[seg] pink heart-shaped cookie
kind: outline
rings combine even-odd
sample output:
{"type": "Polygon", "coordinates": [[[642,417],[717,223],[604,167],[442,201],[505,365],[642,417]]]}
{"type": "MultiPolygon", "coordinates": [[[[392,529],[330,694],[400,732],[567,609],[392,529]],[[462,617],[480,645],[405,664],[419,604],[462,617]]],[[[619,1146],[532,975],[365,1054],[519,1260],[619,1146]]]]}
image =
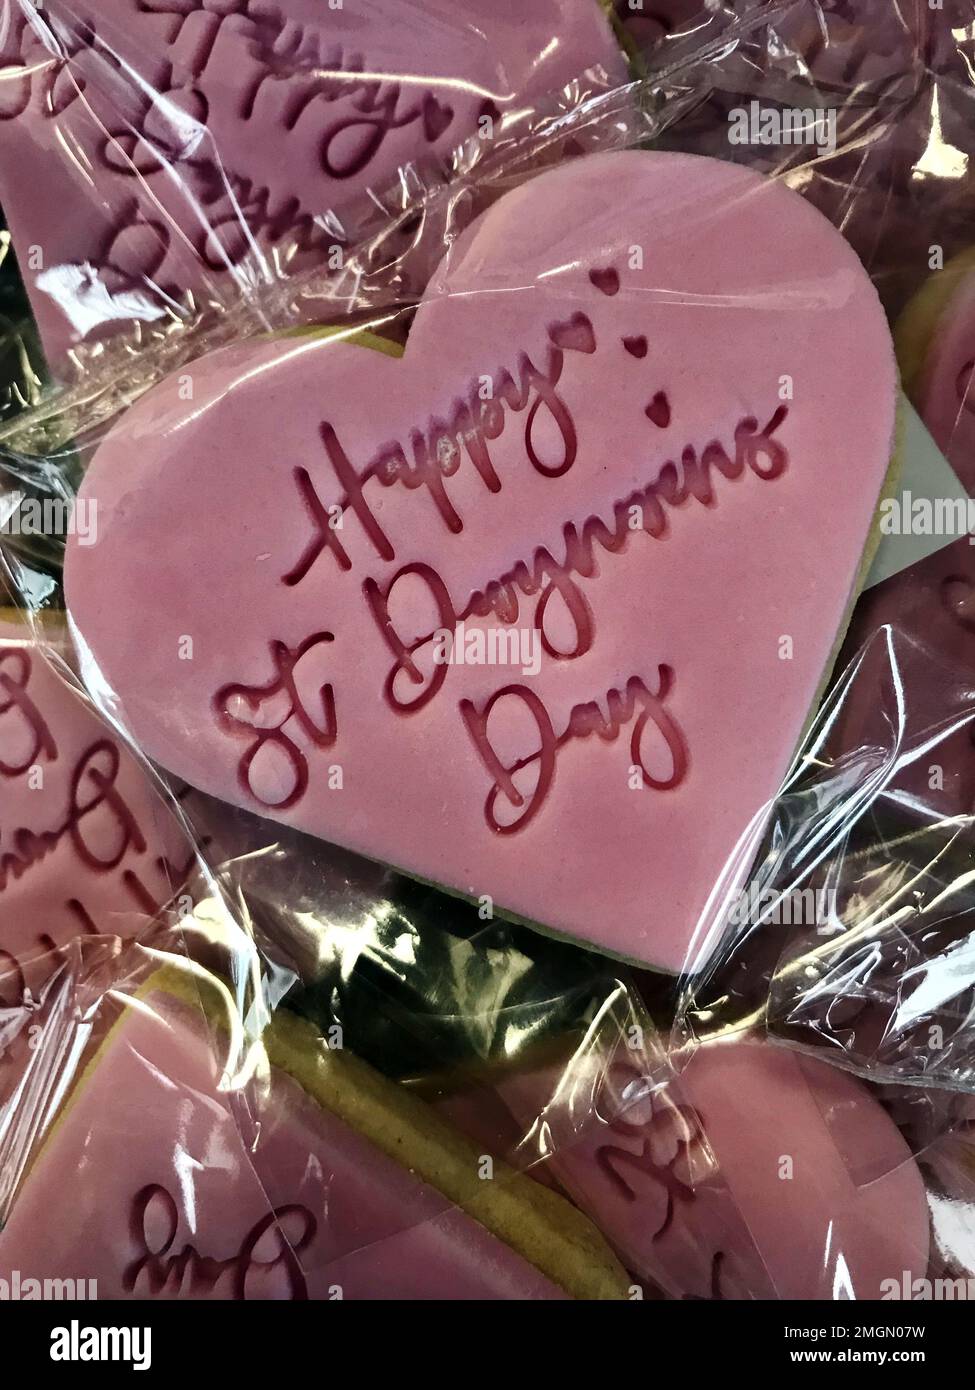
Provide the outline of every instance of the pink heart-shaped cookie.
{"type": "MultiPolygon", "coordinates": [[[[175,817],[120,739],[97,716],[83,698],[55,670],[24,627],[2,621],[0,635],[0,1009],[17,1007],[25,997],[36,997],[73,938],[96,934],[129,938],[139,934],[186,879],[194,854],[175,817]]],[[[48,634],[54,643],[64,643],[63,632],[48,634]]]]}
{"type": "Polygon", "coordinates": [[[197,786],[521,917],[666,970],[680,969],[727,860],[747,855],[800,737],[848,605],[891,448],[896,376],[890,338],[877,297],[854,255],[823,217],[783,186],[717,160],[628,152],[583,158],[513,190],[456,241],[418,311],[403,360],[333,338],[246,343],[214,356],[143,398],[96,453],[83,487],[99,514],[98,545],[68,547],[65,588],[88,673],[117,693],[114,710],[152,757],[197,786]],[[627,350],[633,335],[647,337],[645,356],[627,350]]]}
{"type": "Polygon", "coordinates": [[[188,975],[171,963],[131,994],[124,985],[87,1001],[86,1028],[103,1037],[98,1047],[74,1052],[55,1077],[64,1103],[29,1162],[0,1230],[0,1294],[23,1299],[61,1274],[82,1282],[80,1297],[150,1300],[509,1299],[626,1299],[629,1279],[593,1225],[564,1199],[498,1160],[486,1189],[474,1175],[485,1155],[423,1103],[342,1049],[330,1049],[309,1025],[282,1010],[260,1038],[245,1030],[223,983],[197,969],[188,975]],[[71,1222],[52,1222],[44,1216],[67,1181],[75,1181],[77,1199],[71,1222]]]}
{"type": "Polygon", "coordinates": [[[440,164],[469,139],[483,138],[487,150],[507,119],[524,122],[535,108],[547,110],[572,83],[571,101],[627,81],[627,66],[597,0],[493,0],[488,10],[477,0],[378,0],[336,8],[320,0],[73,0],[69,7],[55,1],[33,15],[17,4],[0,5],[0,188],[48,355],[54,361],[87,337],[136,321],[165,325],[190,291],[198,305],[219,292],[235,300],[288,269],[321,264],[363,213],[394,189],[400,169],[440,164]]]}
{"type": "Polygon", "coordinates": [[[614,1244],[629,1269],[679,1298],[770,1299],[877,1299],[895,1283],[926,1273],[929,1250],[929,1221],[924,1182],[905,1140],[881,1105],[859,1081],[833,1066],[760,1041],[729,1039],[699,1047],[680,1074],[661,1087],[661,1073],[623,1045],[612,1054],[575,1056],[570,1074],[553,1069],[510,1076],[501,1085],[502,1094],[531,1137],[549,1156],[548,1165],[614,1244]]]}

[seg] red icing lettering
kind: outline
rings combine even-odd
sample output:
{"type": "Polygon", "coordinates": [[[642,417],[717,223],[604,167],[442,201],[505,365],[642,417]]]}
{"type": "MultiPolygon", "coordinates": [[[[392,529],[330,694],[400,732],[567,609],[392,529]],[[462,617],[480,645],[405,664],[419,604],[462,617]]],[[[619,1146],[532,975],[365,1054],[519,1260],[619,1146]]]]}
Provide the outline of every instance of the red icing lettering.
{"type": "Polygon", "coordinates": [[[83,866],[99,873],[116,869],[128,852],[144,852],[146,842],[134,815],[116,785],[121,763],[120,750],[111,740],[103,739],[91,745],[79,760],[72,773],[67,817],[57,829],[37,833],[22,827],[12,833],[13,850],[0,855],[0,893],[11,879],[17,879],[45,858],[64,840],[70,843],[83,866]],[[104,848],[107,830],[110,848],[104,848]]]}
{"type": "Polygon", "coordinates": [[[138,1253],[123,1272],[123,1284],[128,1292],[138,1292],[142,1287],[153,1297],[183,1294],[193,1297],[211,1292],[223,1278],[227,1278],[230,1298],[247,1300],[249,1282],[260,1276],[263,1282],[255,1290],[255,1297],[266,1296],[266,1280],[274,1276],[281,1281],[289,1299],[307,1301],[308,1290],[299,1257],[309,1248],[317,1233],[317,1222],[309,1209],[294,1203],[276,1208],[252,1226],[233,1255],[221,1260],[202,1254],[188,1242],[176,1253],[171,1253],[179,1228],[179,1210],[173,1196],[160,1184],[150,1184],[135,1196],[130,1216],[130,1232],[138,1253]]]}
{"type": "Polygon", "coordinates": [[[596,735],[604,744],[616,741],[625,726],[633,722],[629,748],[631,763],[639,768],[646,787],[665,791],[682,783],[689,763],[684,738],[676,721],[664,706],[673,686],[673,671],[661,665],[657,690],[652,692],[640,677],[632,676],[623,692],[611,688],[607,693],[605,713],[596,700],[572,707],[565,729],[557,735],[543,701],[528,686],[508,685],[493,693],[480,710],[469,700],[460,701],[460,713],[492,783],[485,805],[485,818],[490,829],[501,836],[515,833],[528,825],[541,809],[554,780],[558,751],[570,742],[596,735]],[[519,703],[533,718],[537,735],[537,747],[507,766],[494,750],[489,731],[490,717],[501,701],[519,703]],[[662,735],[671,760],[671,770],[665,778],[653,777],[642,761],[642,739],[649,723],[662,735]],[[520,791],[514,777],[527,767],[536,775],[533,789],[527,794],[520,791]],[[514,819],[503,821],[496,815],[499,796],[519,813],[514,819]]]}
{"type": "Polygon", "coordinates": [[[304,657],[334,640],[333,633],[315,634],[293,650],[277,639],[269,644],[275,674],[263,685],[228,684],[219,690],[214,699],[218,722],[228,733],[251,740],[239,764],[240,783],[256,801],[278,809],[287,808],[300,799],[307,787],[309,774],[306,756],[288,730],[302,735],[318,748],[330,747],[338,737],[333,686],[329,683],[318,687],[319,708],[309,710],[297,687],[295,668],[304,657]],[[277,751],[283,770],[280,795],[272,800],[266,799],[254,782],[254,760],[269,750],[277,751]]]}
{"type": "Polygon", "coordinates": [[[20,776],[37,763],[42,754],[52,761],[57,757],[56,743],[47,724],[27,690],[32,670],[31,656],[22,649],[0,649],[0,737],[26,733],[27,751],[13,761],[0,756],[0,776],[11,777],[20,776]]]}
{"type": "Polygon", "coordinates": [[[562,529],[562,558],[558,560],[548,548],[539,547],[529,562],[522,561],[469,596],[465,606],[457,607],[436,570],[425,564],[406,565],[391,578],[383,590],[372,578],[363,585],[371,613],[396,660],[384,687],[387,700],[401,714],[422,708],[444,684],[447,668],[435,667],[425,690],[406,702],[395,695],[396,677],[403,671],[416,685],[424,681],[413,658],[443,628],[453,629],[459,622],[493,615],[503,624],[514,624],[521,614],[520,595],[536,599],[533,621],[547,656],[570,661],[590,651],[595,637],[592,611],[575,578],[593,578],[597,568],[596,548],[614,556],[624,552],[635,532],[630,522],[634,512],[642,518],[641,531],[654,540],[670,536],[666,508],[678,508],[692,498],[710,508],[716,501],[712,477],[714,469],[729,481],[741,478],[747,468],[767,482],[781,476],[789,461],[786,449],[773,437],[788,413],[781,406],[760,433],[754,417],[746,417],[735,427],[735,453],[732,459],[717,440],[706,445],[699,458],[692,446],[684,449],[680,465],[668,460],[652,484],[614,504],[612,524],[594,515],[580,527],[568,522],[562,529]],[[389,599],[396,585],[409,574],[426,580],[437,610],[437,626],[406,645],[397,634],[389,615],[389,599]],[[557,594],[572,621],[575,640],[566,650],[556,647],[545,627],[548,605],[557,594]]]}
{"type": "MultiPolygon", "coordinates": [[[[374,477],[382,487],[404,486],[409,492],[425,489],[448,532],[456,534],[463,530],[463,521],[451,501],[444,481],[458,473],[465,451],[488,491],[498,492],[502,485],[491,460],[488,443],[502,434],[506,418],[503,407],[516,414],[528,410],[524,434],[525,454],[532,468],[547,477],[558,478],[571,469],[577,455],[577,434],[570,412],[556,390],[563,368],[565,349],[550,344],[546,371],[539,370],[524,351],[519,357],[517,383],[508,370],[496,375],[494,398],[481,401],[476,382],[470,387],[468,398],[455,401],[450,422],[433,418],[424,429],[414,428],[409,435],[411,462],[402,444],[395,441],[382,447],[361,473],[351,463],[332,424],[324,421],[320,430],[326,454],[342,492],[331,509],[323,503],[306,468],[295,469],[296,484],[316,533],[295,565],[281,578],[288,587],[301,583],[321,554],[328,549],[342,569],[350,568],[349,558],[337,535],[332,516],[350,510],[362,526],[378,556],[387,561],[396,557],[393,548],[364,495],[365,484],[374,477]],[[562,444],[561,456],[553,461],[541,458],[536,442],[539,415],[543,410],[551,418],[562,444]]],[[[578,351],[592,351],[587,341],[571,345],[578,351]]],[[[555,333],[563,326],[555,325],[549,331],[555,333]]]]}

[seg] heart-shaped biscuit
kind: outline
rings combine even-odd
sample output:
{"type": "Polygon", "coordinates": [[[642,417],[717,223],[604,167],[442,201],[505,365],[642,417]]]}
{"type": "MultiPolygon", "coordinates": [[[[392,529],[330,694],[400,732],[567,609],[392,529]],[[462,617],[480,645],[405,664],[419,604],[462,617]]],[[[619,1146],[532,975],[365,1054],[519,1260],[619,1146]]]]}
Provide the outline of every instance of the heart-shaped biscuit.
{"type": "Polygon", "coordinates": [[[659,1065],[621,1045],[610,1054],[596,1050],[574,1056],[570,1084],[556,1067],[506,1076],[498,1089],[517,1118],[561,1182],[613,1242],[630,1270],[678,1298],[771,1299],[877,1299],[892,1286],[926,1274],[929,1251],[929,1219],[923,1178],[909,1148],[886,1111],[860,1081],[823,1061],[748,1038],[712,1041],[683,1059],[682,1071],[662,1086],[659,1065]]]}
{"type": "MultiPolygon", "coordinates": [[[[172,969],[156,973],[137,996],[120,989],[98,1009],[99,1023],[113,1010],[120,1017],[78,1078],[16,1198],[0,1236],[0,1291],[17,1298],[41,1297],[26,1290],[59,1273],[80,1282],[80,1296],[120,1299],[503,1299],[626,1298],[628,1279],[593,1226],[564,1199],[498,1162],[491,1183],[477,1178],[479,1152],[423,1104],[342,1049],[328,1050],[309,1027],[281,1012],[263,1038],[274,1066],[259,1065],[257,1083],[251,1085],[255,1040],[245,1078],[227,1034],[240,1021],[212,1005],[227,995],[203,974],[182,978],[172,969]],[[46,1220],[54,1198],[83,1172],[73,1221],[46,1220]]],[[[57,1078],[63,1089],[73,1079],[68,1068],[57,1078]]]]}
{"type": "Polygon", "coordinates": [[[98,508],[99,543],[66,554],[66,592],[89,681],[116,693],[112,708],[152,758],[197,786],[517,916],[666,970],[679,970],[730,858],[740,874],[799,739],[848,608],[892,446],[896,376],[890,338],[877,297],[854,255],[826,220],[786,188],[725,163],[685,156],[627,152],[582,158],[511,191],[456,241],[418,310],[403,358],[326,338],[240,344],[147,394],[98,450],[82,489],[98,508]]]}
{"type": "Polygon", "coordinates": [[[198,305],[220,292],[235,300],[287,269],[322,264],[367,209],[395,188],[401,170],[448,162],[453,152],[472,138],[490,142],[502,129],[555,106],[564,87],[573,101],[627,82],[627,66],[597,0],[493,0],[487,10],[480,0],[370,0],[368,7],[331,5],[325,0],[73,0],[69,7],[0,6],[0,191],[47,352],[53,362],[96,331],[102,335],[134,320],[165,326],[189,291],[198,305]]]}
{"type": "MultiPolygon", "coordinates": [[[[30,996],[36,999],[74,938],[97,934],[130,938],[141,933],[184,882],[193,862],[193,852],[175,817],[131,754],[60,675],[23,625],[0,620],[0,1012],[12,1011],[30,996]]],[[[46,634],[54,648],[65,645],[64,631],[53,625],[46,634]]],[[[0,1037],[0,1098],[3,1092],[3,1041],[0,1037]]]]}

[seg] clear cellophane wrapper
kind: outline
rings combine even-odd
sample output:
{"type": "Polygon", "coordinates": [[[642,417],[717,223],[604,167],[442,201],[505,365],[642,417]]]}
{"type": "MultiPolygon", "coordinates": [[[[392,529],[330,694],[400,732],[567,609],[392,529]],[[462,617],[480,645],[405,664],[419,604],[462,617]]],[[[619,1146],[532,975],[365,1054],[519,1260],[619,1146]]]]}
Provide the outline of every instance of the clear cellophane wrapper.
{"type": "MultiPolygon", "coordinates": [[[[0,1276],[93,1278],[104,1297],[903,1298],[915,1279],[966,1279],[973,1269],[962,1217],[975,1179],[970,1133],[972,952],[968,940],[972,659],[930,615],[965,616],[962,567],[946,600],[940,553],[864,592],[830,680],[777,797],[744,816],[741,849],[720,871],[680,973],[657,975],[554,938],[194,789],[151,762],[118,715],[117,697],[85,654],[85,629],[64,632],[61,537],[6,529],[1,542],[10,604],[0,718],[11,744],[0,769],[11,786],[45,753],[66,762],[67,819],[0,844],[14,946],[3,947],[0,1276]],[[782,1171],[758,1203],[742,1175],[752,1165],[802,1159],[805,1144],[826,1145],[825,1176],[784,1203],[782,1171]],[[79,1222],[71,1242],[37,1232],[61,1172],[80,1170],[79,1222]],[[786,1094],[775,1154],[738,1141],[786,1094]],[[29,697],[37,679],[65,708],[64,736],[29,697]],[[69,931],[59,879],[31,904],[31,882],[59,872],[75,885],[69,931]],[[801,1219],[802,1256],[783,1253],[778,1231],[801,1219]],[[906,1212],[894,1242],[880,1237],[891,1203],[906,1212]],[[720,1095],[739,1086],[736,1114],[722,1116],[720,1095]]],[[[273,217],[204,106],[162,90],[126,56],[124,16],[100,27],[56,3],[6,6],[2,41],[17,44],[12,69],[0,69],[0,113],[11,123],[46,102],[73,197],[91,131],[113,177],[135,189],[132,219],[101,265],[68,243],[54,275],[24,271],[36,313],[41,294],[45,365],[19,283],[3,301],[2,497],[70,503],[96,450],[148,390],[230,344],[324,328],[402,343],[444,250],[503,195],[578,157],[643,147],[717,156],[786,183],[823,211],[857,251],[894,322],[926,282],[933,243],[949,261],[969,245],[973,16],[931,14],[922,3],[858,7],[817,3],[655,5],[653,18],[618,4],[613,50],[500,113],[444,156],[426,149],[312,224],[273,217]],[[832,113],[834,149],[729,143],[729,114],[752,103],[832,113]]],[[[270,47],[275,78],[307,96],[321,79],[322,52],[233,4],[197,5],[148,5],[177,31],[200,8],[211,40],[270,47]]],[[[966,487],[963,409],[958,434],[934,440],[966,487]]],[[[384,75],[361,70],[372,131],[384,75]]],[[[421,105],[414,122],[427,138],[444,113],[421,105]]],[[[19,129],[26,148],[39,139],[40,115],[19,129]]]]}

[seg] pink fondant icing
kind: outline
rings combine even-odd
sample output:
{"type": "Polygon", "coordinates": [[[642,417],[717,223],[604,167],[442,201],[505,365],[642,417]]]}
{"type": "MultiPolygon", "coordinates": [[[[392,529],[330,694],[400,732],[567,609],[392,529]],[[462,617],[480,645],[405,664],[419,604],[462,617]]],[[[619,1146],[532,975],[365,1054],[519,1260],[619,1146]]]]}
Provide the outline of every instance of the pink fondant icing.
{"type": "Polygon", "coordinates": [[[83,485],[98,507],[99,544],[68,547],[65,588],[90,679],[99,667],[123,721],[151,757],[201,788],[463,893],[490,895],[496,907],[671,972],[681,968],[719,876],[741,840],[757,834],[796,746],[846,608],[891,448],[896,374],[889,334],[873,288],[841,236],[788,188],[727,164],[685,156],[630,152],[581,158],[508,194],[458,239],[420,306],[403,359],[321,338],[241,344],[194,366],[192,403],[175,379],[143,398],[100,449],[83,485]],[[445,664],[436,634],[462,616],[497,664],[445,664]]]}
{"type": "Polygon", "coordinates": [[[888,1115],[861,1083],[835,1068],[764,1043],[734,1041],[700,1047],[678,1079],[665,1083],[624,1047],[611,1056],[576,1057],[570,1067],[511,1078],[500,1091],[530,1132],[521,1149],[530,1153],[534,1136],[555,1175],[601,1228],[631,1270],[676,1297],[782,1299],[877,1299],[884,1279],[925,1274],[928,1259],[929,1227],[924,1183],[908,1147],[888,1115]]]}
{"type": "Polygon", "coordinates": [[[100,934],[129,938],[137,935],[185,879],[193,853],[175,818],[138,764],[79,694],[54,669],[23,628],[4,623],[0,631],[0,1005],[17,1006],[28,992],[35,997],[67,944],[79,935],[100,934]]]}
{"type": "Polygon", "coordinates": [[[70,1278],[96,1281],[99,1299],[207,1298],[220,1299],[561,1299],[565,1294],[481,1226],[306,1096],[290,1078],[280,1072],[242,1089],[228,1084],[193,1011],[158,992],[129,1007],[98,1065],[72,1100],[29,1174],[0,1237],[0,1278],[70,1278]],[[51,1219],[70,1189],[70,1213],[51,1219]]]}
{"type": "Polygon", "coordinates": [[[0,192],[49,357],[53,360],[90,334],[136,320],[161,321],[174,301],[247,294],[288,267],[322,262],[329,247],[344,239],[338,229],[391,191],[402,166],[446,159],[462,143],[486,130],[478,121],[527,110],[579,80],[578,95],[627,81],[626,66],[597,0],[493,0],[488,9],[477,0],[372,0],[335,9],[317,0],[98,0],[50,1],[31,25],[19,4],[6,5],[0,27],[0,192]]]}

